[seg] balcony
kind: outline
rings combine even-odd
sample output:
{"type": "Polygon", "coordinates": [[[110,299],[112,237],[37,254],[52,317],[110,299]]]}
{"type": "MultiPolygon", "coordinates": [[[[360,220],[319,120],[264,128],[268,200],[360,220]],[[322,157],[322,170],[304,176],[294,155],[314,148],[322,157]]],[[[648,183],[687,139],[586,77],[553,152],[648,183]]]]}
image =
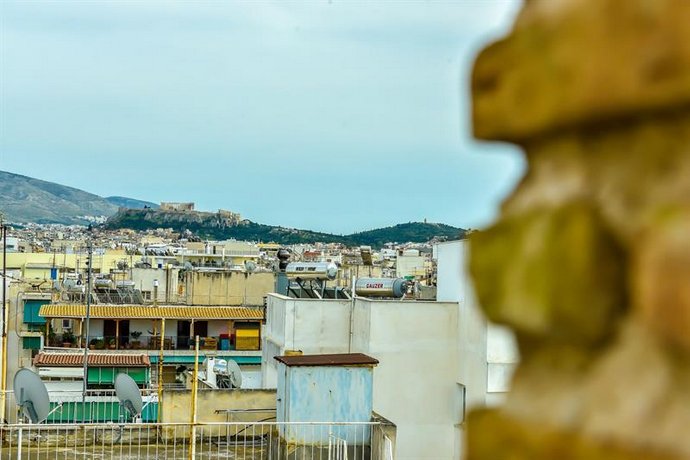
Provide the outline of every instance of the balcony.
{"type": "MultiPolygon", "coordinates": [[[[161,350],[161,337],[156,335],[143,335],[135,338],[128,336],[90,336],[89,343],[89,348],[95,350],[161,350]]],[[[200,350],[216,350],[221,351],[244,350],[260,350],[260,344],[258,337],[254,341],[241,340],[238,348],[227,334],[218,336],[212,336],[200,337],[200,350]]],[[[82,337],[69,334],[55,334],[50,336],[47,342],[47,347],[77,348],[85,346],[82,337]]],[[[163,350],[194,350],[194,337],[184,336],[171,336],[164,336],[163,345],[163,350]]]]}

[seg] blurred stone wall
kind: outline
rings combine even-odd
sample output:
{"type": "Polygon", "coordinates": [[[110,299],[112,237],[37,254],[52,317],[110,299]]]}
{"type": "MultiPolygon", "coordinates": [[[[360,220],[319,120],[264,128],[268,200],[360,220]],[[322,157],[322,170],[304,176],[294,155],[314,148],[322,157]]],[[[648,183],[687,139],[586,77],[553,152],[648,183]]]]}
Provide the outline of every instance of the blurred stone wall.
{"type": "Polygon", "coordinates": [[[476,60],[472,81],[474,132],[479,139],[514,142],[524,148],[529,171],[503,206],[500,218],[492,227],[471,236],[471,270],[480,302],[490,320],[511,326],[518,338],[522,360],[508,400],[503,409],[475,412],[469,416],[468,442],[470,459],[663,459],[690,458],[690,285],[690,0],[527,0],[509,36],[485,49],[476,60]]]}

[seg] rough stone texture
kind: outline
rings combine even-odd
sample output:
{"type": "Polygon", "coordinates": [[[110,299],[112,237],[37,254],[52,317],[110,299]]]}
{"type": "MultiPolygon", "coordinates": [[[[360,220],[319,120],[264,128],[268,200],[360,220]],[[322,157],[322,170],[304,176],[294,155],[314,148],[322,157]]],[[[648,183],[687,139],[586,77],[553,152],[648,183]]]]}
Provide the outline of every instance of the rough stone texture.
{"type": "Polygon", "coordinates": [[[476,62],[473,77],[475,136],[485,139],[518,140],[529,139],[567,127],[598,124],[612,119],[635,117],[690,105],[690,29],[687,25],[690,14],[690,2],[682,0],[532,0],[527,2],[509,37],[486,48],[476,62]]]}
{"type": "Polygon", "coordinates": [[[489,318],[493,321],[512,325],[518,334],[545,338],[554,343],[592,344],[607,338],[615,327],[615,320],[625,308],[625,278],[623,256],[615,241],[602,225],[595,209],[587,202],[577,202],[554,210],[540,209],[503,220],[487,231],[477,234],[472,243],[483,250],[481,256],[473,258],[469,267],[478,279],[492,281],[476,283],[479,297],[489,318]],[[503,261],[509,261],[510,269],[506,270],[503,261]],[[581,314],[585,308],[589,315],[581,314]]]}
{"type": "Polygon", "coordinates": [[[690,423],[690,0],[531,0],[526,2],[511,34],[480,53],[475,66],[473,80],[475,135],[481,139],[512,140],[524,147],[529,166],[527,174],[503,206],[501,217],[493,227],[473,235],[470,267],[480,302],[491,320],[511,326],[516,332],[523,361],[516,373],[510,398],[502,409],[470,415],[468,434],[470,459],[663,459],[690,458],[690,438],[685,434],[690,423]]]}
{"type": "Polygon", "coordinates": [[[636,301],[645,321],[672,344],[682,348],[685,353],[690,353],[690,279],[689,275],[690,263],[690,209],[669,209],[659,215],[655,226],[641,242],[639,254],[633,270],[636,289],[636,301]]]}
{"type": "Polygon", "coordinates": [[[483,460],[488,459],[499,460],[534,459],[570,460],[680,460],[682,457],[649,450],[636,450],[622,445],[593,443],[571,433],[548,430],[537,424],[525,423],[491,412],[475,412],[469,420],[479,434],[470,439],[467,460],[483,460]],[[495,437],[497,430],[501,433],[502,443],[497,443],[495,437]]]}

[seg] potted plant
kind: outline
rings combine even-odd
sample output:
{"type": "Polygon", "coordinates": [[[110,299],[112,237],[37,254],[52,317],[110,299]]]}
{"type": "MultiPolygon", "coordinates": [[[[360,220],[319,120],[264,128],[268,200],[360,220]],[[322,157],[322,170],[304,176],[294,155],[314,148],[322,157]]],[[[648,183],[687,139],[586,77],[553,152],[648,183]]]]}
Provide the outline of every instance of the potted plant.
{"type": "Polygon", "coordinates": [[[139,349],[141,345],[139,338],[142,334],[142,332],[140,331],[132,331],[130,334],[133,339],[131,343],[132,348],[135,349],[139,349]]]}
{"type": "Polygon", "coordinates": [[[111,338],[108,343],[108,344],[109,349],[115,349],[116,347],[116,342],[115,338],[111,338]]]}
{"type": "Polygon", "coordinates": [[[64,347],[69,347],[74,343],[75,339],[75,338],[74,334],[70,331],[69,330],[65,330],[62,335],[62,342],[64,347]]]}
{"type": "Polygon", "coordinates": [[[99,340],[95,338],[89,341],[89,349],[91,349],[92,350],[97,348],[99,340]]]}

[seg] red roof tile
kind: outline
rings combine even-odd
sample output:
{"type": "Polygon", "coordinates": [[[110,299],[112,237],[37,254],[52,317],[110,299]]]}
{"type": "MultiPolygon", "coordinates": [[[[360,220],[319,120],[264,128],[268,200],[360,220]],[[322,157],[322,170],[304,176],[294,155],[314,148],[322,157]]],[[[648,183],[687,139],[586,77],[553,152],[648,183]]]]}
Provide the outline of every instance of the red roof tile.
{"type": "MultiPolygon", "coordinates": [[[[91,367],[150,367],[150,362],[149,358],[146,354],[94,353],[89,353],[88,358],[88,365],[91,367]]],[[[73,353],[48,353],[40,352],[34,359],[33,364],[37,367],[79,367],[83,365],[83,354],[73,353]]]]}

